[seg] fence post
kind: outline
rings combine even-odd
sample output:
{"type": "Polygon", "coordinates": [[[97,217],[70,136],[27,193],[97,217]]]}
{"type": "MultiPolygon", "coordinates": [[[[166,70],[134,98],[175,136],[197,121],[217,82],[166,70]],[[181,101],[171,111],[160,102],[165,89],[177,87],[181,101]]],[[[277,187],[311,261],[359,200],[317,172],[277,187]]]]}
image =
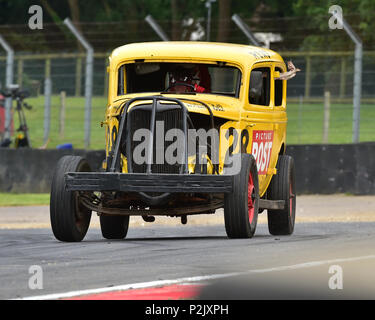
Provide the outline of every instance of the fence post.
{"type": "Polygon", "coordinates": [[[76,68],[75,77],[76,75],[75,82],[75,96],[77,97],[81,96],[81,88],[82,70],[82,58],[78,57],[76,60],[76,68]]]}
{"type": "Polygon", "coordinates": [[[22,58],[18,58],[17,65],[17,82],[20,88],[22,87],[23,81],[23,60],[22,58]]]}
{"type": "MultiPolygon", "coordinates": [[[[10,86],[12,84],[13,80],[13,72],[14,56],[14,52],[13,50],[1,35],[0,36],[0,44],[4,49],[7,53],[6,64],[6,87],[10,86]]],[[[6,97],[5,106],[5,126],[4,139],[10,139],[11,134],[12,112],[11,114],[12,104],[12,98],[11,97],[7,98],[6,97]]]]}
{"type": "Polygon", "coordinates": [[[64,138],[65,124],[65,117],[66,99],[66,93],[65,91],[61,91],[60,96],[60,104],[59,123],[59,135],[62,140],[64,138]]]}
{"type": "Polygon", "coordinates": [[[362,60],[363,52],[362,43],[358,44],[357,42],[355,50],[355,64],[354,69],[353,102],[353,140],[352,138],[353,143],[359,143],[360,116],[361,99],[362,75],[362,60]]]}
{"type": "Polygon", "coordinates": [[[236,14],[234,14],[231,19],[239,28],[245,35],[248,39],[252,45],[260,47],[261,46],[260,44],[252,32],[249,26],[236,14]]]}
{"type": "Polygon", "coordinates": [[[212,3],[217,1],[215,0],[206,0],[205,5],[207,9],[207,18],[206,35],[206,41],[208,42],[210,41],[211,25],[211,21],[212,3]]]}
{"type": "Polygon", "coordinates": [[[45,61],[45,76],[46,80],[48,78],[50,78],[51,74],[51,62],[50,58],[47,58],[45,61]]]}
{"type": "Polygon", "coordinates": [[[44,88],[45,103],[44,118],[44,138],[43,140],[45,145],[48,141],[50,129],[51,113],[51,103],[52,85],[51,78],[47,78],[45,79],[44,88]]]}
{"type": "Polygon", "coordinates": [[[341,63],[340,80],[340,88],[339,97],[341,98],[345,98],[346,84],[346,59],[344,55],[341,59],[341,63]]]}
{"type": "Polygon", "coordinates": [[[91,123],[91,110],[92,106],[91,104],[92,100],[93,84],[93,72],[94,56],[94,52],[93,48],[89,43],[83,36],[75,27],[69,18],[65,18],[64,22],[70,30],[79,41],[83,45],[87,52],[86,59],[85,89],[85,100],[84,135],[84,143],[86,150],[90,145],[91,123]]]}
{"type": "Polygon", "coordinates": [[[161,27],[154,19],[151,15],[147,15],[145,18],[145,20],[152,28],[163,41],[169,41],[169,39],[168,37],[161,27]]]}
{"type": "Polygon", "coordinates": [[[362,87],[362,70],[363,48],[363,44],[361,39],[354,31],[351,27],[342,16],[338,15],[337,12],[334,15],[339,23],[341,23],[345,31],[354,43],[355,45],[354,68],[353,91],[353,119],[352,140],[354,144],[359,142],[360,116],[361,97],[362,87]]]}
{"type": "Polygon", "coordinates": [[[329,91],[325,91],[324,96],[324,114],[323,133],[323,138],[322,143],[327,144],[328,142],[329,129],[330,115],[330,93],[329,91]]]}
{"type": "Polygon", "coordinates": [[[306,56],[306,63],[305,80],[305,99],[308,99],[310,96],[311,78],[311,56],[306,56]]]}
{"type": "Polygon", "coordinates": [[[302,115],[303,99],[303,95],[300,95],[299,100],[298,118],[298,143],[301,143],[302,127],[302,115]]]}

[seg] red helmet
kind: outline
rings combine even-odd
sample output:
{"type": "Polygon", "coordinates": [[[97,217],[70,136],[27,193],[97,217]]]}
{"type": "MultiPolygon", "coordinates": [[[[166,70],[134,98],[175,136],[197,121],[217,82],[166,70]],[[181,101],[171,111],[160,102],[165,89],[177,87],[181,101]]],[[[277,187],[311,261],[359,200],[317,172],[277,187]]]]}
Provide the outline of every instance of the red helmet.
{"type": "Polygon", "coordinates": [[[183,92],[196,92],[201,93],[206,91],[206,89],[200,86],[200,68],[195,65],[193,66],[189,65],[183,66],[185,65],[179,65],[170,72],[169,82],[170,86],[170,91],[183,92]]]}

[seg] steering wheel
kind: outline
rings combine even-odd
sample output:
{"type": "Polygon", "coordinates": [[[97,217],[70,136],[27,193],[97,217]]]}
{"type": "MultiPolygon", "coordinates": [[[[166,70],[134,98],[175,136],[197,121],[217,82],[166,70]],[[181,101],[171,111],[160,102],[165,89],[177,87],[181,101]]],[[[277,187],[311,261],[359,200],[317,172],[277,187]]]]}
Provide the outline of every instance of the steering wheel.
{"type": "Polygon", "coordinates": [[[165,91],[169,91],[172,88],[176,86],[183,86],[193,89],[193,93],[195,90],[195,86],[190,84],[185,83],[181,83],[177,82],[173,84],[168,87],[165,91]]]}

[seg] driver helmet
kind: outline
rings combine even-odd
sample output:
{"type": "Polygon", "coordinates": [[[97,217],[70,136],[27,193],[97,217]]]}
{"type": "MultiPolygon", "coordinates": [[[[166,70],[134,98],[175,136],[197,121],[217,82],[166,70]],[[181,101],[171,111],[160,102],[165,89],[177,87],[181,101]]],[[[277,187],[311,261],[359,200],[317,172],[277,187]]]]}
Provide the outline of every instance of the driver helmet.
{"type": "Polygon", "coordinates": [[[199,70],[196,66],[186,65],[188,66],[179,65],[171,71],[169,80],[170,86],[170,91],[181,92],[204,92],[205,90],[204,88],[199,86],[200,80],[199,74],[199,70]]]}

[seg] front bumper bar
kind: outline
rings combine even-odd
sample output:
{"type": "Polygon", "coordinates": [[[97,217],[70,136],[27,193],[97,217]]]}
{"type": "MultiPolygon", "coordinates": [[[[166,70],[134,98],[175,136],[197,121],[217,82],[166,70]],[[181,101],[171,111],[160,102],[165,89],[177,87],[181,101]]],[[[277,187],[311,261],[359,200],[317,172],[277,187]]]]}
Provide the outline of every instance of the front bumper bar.
{"type": "Polygon", "coordinates": [[[233,189],[233,176],[229,175],[211,175],[189,174],[153,174],[131,173],[95,172],[79,172],[75,173],[65,173],[66,190],[71,191],[112,191],[135,192],[150,192],[173,193],[190,193],[194,192],[201,193],[231,193],[233,189]]]}

